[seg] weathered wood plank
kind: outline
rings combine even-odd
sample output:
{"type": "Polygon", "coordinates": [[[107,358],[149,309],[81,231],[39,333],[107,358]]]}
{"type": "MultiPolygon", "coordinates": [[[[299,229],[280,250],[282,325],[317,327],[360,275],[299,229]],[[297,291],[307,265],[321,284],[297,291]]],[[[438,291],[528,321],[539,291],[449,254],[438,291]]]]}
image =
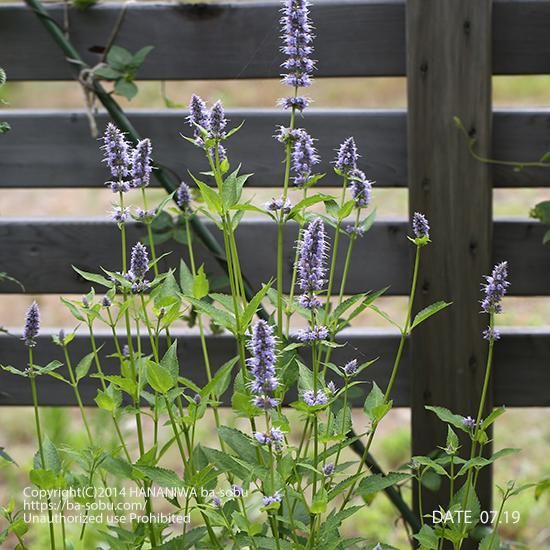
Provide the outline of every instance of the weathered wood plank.
{"type": "MultiPolygon", "coordinates": [[[[90,137],[88,122],[83,111],[0,110],[0,119],[9,121],[12,127],[9,139],[3,140],[0,162],[0,188],[23,187],[101,187],[106,176],[96,141],[90,137]]],[[[303,120],[303,125],[315,136],[322,160],[319,170],[328,175],[318,183],[322,186],[339,185],[331,164],[336,146],[348,135],[354,136],[363,155],[362,165],[378,187],[407,187],[406,114],[405,110],[328,110],[310,109],[303,120]]],[[[246,170],[255,173],[247,185],[271,187],[281,185],[281,147],[272,137],[276,126],[287,122],[287,115],[276,109],[229,111],[229,117],[234,124],[246,120],[245,126],[231,141],[229,151],[234,163],[241,162],[246,170]]],[[[492,156],[497,159],[519,161],[536,160],[550,148],[548,129],[550,125],[550,109],[531,110],[497,110],[494,114],[492,156]]],[[[204,160],[200,151],[180,139],[179,133],[189,131],[185,123],[186,112],[179,110],[135,110],[128,113],[140,133],[151,138],[160,162],[185,177],[188,169],[195,173],[204,169],[204,160]]],[[[518,173],[511,167],[493,166],[492,178],[495,187],[550,187],[550,169],[525,169],[518,173]]],[[[107,118],[101,113],[97,118],[99,127],[104,128],[107,118]]]]}
{"type": "MultiPolygon", "coordinates": [[[[156,46],[139,73],[140,78],[152,80],[183,79],[228,79],[278,77],[283,56],[279,53],[279,1],[261,3],[201,4],[136,4],[128,6],[115,43],[134,51],[147,45],[156,46]]],[[[404,10],[401,0],[371,0],[362,2],[320,2],[311,8],[316,31],[315,54],[319,60],[317,76],[398,75],[405,71],[404,38],[404,10]]],[[[69,66],[31,12],[22,5],[11,4],[0,7],[0,41],[9,47],[3,50],[2,63],[12,80],[67,80],[72,78],[69,66]]],[[[121,4],[103,4],[84,12],[74,9],[70,10],[71,39],[77,49],[89,64],[96,64],[101,56],[90,52],[106,45],[119,16],[121,4]]],[[[48,8],[48,13],[59,22],[63,22],[63,6],[59,4],[48,8]]]]}
{"type": "MultiPolygon", "coordinates": [[[[29,293],[84,293],[89,287],[69,266],[74,265],[89,271],[97,270],[99,265],[108,268],[119,269],[119,234],[115,224],[100,220],[59,221],[45,220],[0,220],[0,251],[2,258],[2,269],[21,281],[29,293]]],[[[402,220],[384,220],[376,223],[369,233],[355,245],[353,268],[349,274],[347,292],[353,293],[390,286],[389,295],[408,294],[410,286],[408,256],[410,245],[406,239],[408,224],[402,220]],[[373,262],[372,257],[383,258],[382,262],[373,262]]],[[[511,295],[550,295],[550,256],[544,253],[542,238],[546,228],[536,222],[518,221],[497,221],[494,226],[493,262],[507,259],[510,263],[512,282],[511,295]]],[[[276,237],[275,227],[269,221],[252,220],[243,222],[236,235],[245,271],[254,289],[271,278],[276,271],[275,261],[276,237]],[[262,235],[262,247],[258,248],[257,235],[262,235]]],[[[290,271],[294,256],[293,248],[296,236],[296,228],[289,224],[285,238],[285,265],[287,270],[286,281],[290,280],[290,271]]],[[[198,262],[205,262],[206,269],[213,275],[221,275],[221,271],[201,246],[197,244],[198,262]]],[[[144,237],[143,228],[131,223],[128,227],[129,244],[144,237]]],[[[162,268],[177,267],[180,253],[176,252],[162,262],[162,268]]],[[[20,288],[10,283],[1,283],[0,293],[18,293],[20,288]]],[[[208,221],[208,228],[218,235],[218,230],[208,221]]],[[[436,244],[441,239],[434,230],[433,239],[436,244]]],[[[426,258],[433,254],[433,250],[427,249],[426,258]]],[[[474,302],[479,299],[477,286],[474,302]]],[[[339,285],[340,275],[339,271],[335,282],[339,285]]],[[[180,248],[182,254],[186,257],[185,247],[180,248]]],[[[161,251],[172,248],[160,246],[161,251]]]]}
{"type": "MultiPolygon", "coordinates": [[[[422,324],[412,337],[412,454],[426,455],[435,450],[437,443],[445,440],[446,426],[425,409],[425,405],[440,405],[465,415],[477,410],[483,383],[486,346],[479,336],[487,318],[479,314],[479,287],[482,274],[487,273],[491,262],[492,195],[489,168],[474,159],[464,147],[464,141],[452,123],[452,117],[457,115],[476,132],[480,154],[487,156],[490,150],[491,128],[491,28],[492,0],[410,0],[407,4],[408,123],[409,202],[411,214],[416,211],[425,213],[430,222],[435,242],[423,251],[416,305],[420,308],[442,299],[453,302],[453,307],[438,315],[438,322],[422,324]]],[[[437,493],[426,493],[426,510],[434,510],[448,502],[448,489],[444,487],[437,493]]],[[[483,506],[489,507],[491,500],[491,477],[489,471],[480,479],[478,494],[483,506]]],[[[487,407],[493,398],[489,394],[487,407]]]]}
{"type": "MultiPolygon", "coordinates": [[[[1,117],[11,123],[10,139],[3,140],[0,161],[0,187],[101,187],[107,176],[96,139],[91,138],[87,119],[83,112],[2,110],[1,117]]],[[[316,139],[323,162],[318,171],[328,174],[319,184],[326,185],[341,185],[341,181],[334,173],[331,163],[338,145],[350,135],[354,135],[363,156],[361,164],[378,186],[406,185],[405,111],[323,110],[311,109],[299,123],[304,125],[316,139]]],[[[242,163],[243,169],[254,174],[248,185],[274,187],[282,185],[283,171],[281,162],[284,155],[283,147],[273,137],[277,125],[288,125],[288,113],[275,109],[228,111],[230,124],[237,125],[245,120],[245,126],[228,143],[229,155],[235,165],[242,163]]],[[[141,135],[151,138],[157,160],[178,173],[183,178],[188,179],[187,170],[197,173],[206,169],[206,161],[201,150],[181,139],[180,132],[188,135],[192,133],[185,120],[186,112],[179,110],[158,110],[154,111],[130,111],[129,116],[141,135]]],[[[97,117],[99,128],[104,128],[108,117],[102,114],[97,117]]]]}
{"type": "MultiPolygon", "coordinates": [[[[547,359],[550,354],[550,333],[548,329],[532,331],[525,329],[502,329],[503,335],[495,350],[494,403],[511,407],[550,406],[550,395],[546,389],[550,386],[550,371],[547,367],[547,359]]],[[[354,357],[369,358],[381,356],[376,365],[363,373],[366,381],[374,380],[383,387],[387,383],[392,361],[398,342],[398,334],[382,331],[355,331],[349,330],[342,333],[342,341],[349,342],[346,347],[335,350],[333,356],[338,365],[354,357]]],[[[181,372],[201,385],[205,382],[199,338],[195,332],[177,332],[181,372]]],[[[0,370],[0,405],[28,405],[32,403],[27,380],[0,370]]],[[[50,377],[42,377],[39,382],[39,400],[44,405],[76,405],[71,388],[50,377]]],[[[26,349],[16,337],[0,335],[0,354],[3,362],[23,369],[27,362],[26,349]]],[[[234,346],[231,336],[226,334],[218,336],[208,336],[208,344],[215,369],[234,355],[234,346]]],[[[410,388],[411,382],[409,356],[406,352],[393,395],[395,406],[410,407],[410,388]]],[[[36,364],[43,364],[55,358],[63,360],[60,349],[51,343],[51,332],[45,332],[39,337],[36,352],[36,364]]],[[[91,351],[84,333],[76,337],[70,347],[72,358],[78,359],[91,351]]],[[[97,386],[93,379],[85,379],[80,386],[85,404],[92,405],[97,386]]],[[[100,333],[98,339],[107,355],[112,349],[112,343],[107,333],[100,333]]],[[[107,372],[116,367],[110,359],[105,365],[107,372]]],[[[354,403],[361,407],[361,398],[354,403]]],[[[148,344],[144,341],[144,350],[148,344]]],[[[225,404],[229,403],[225,395],[225,404]]]]}
{"type": "MultiPolygon", "coordinates": [[[[224,79],[278,77],[282,58],[278,52],[278,1],[250,4],[219,5],[197,4],[142,4],[129,6],[116,43],[133,51],[150,44],[156,47],[140,73],[142,79],[224,79]]],[[[312,11],[317,33],[316,56],[320,60],[317,76],[391,76],[405,74],[405,2],[401,0],[366,0],[355,2],[326,1],[315,4],[312,11]]],[[[550,3],[539,0],[496,0],[493,21],[493,69],[495,74],[545,74],[550,72],[550,38],[547,31],[550,25],[550,3]]],[[[0,35],[2,43],[9,46],[3,50],[3,64],[13,80],[70,80],[72,76],[67,64],[33,15],[23,5],[7,4],[0,7],[0,35]]],[[[71,37],[88,62],[94,64],[99,60],[99,55],[90,51],[105,46],[120,11],[120,4],[99,5],[84,13],[71,9],[71,37]]],[[[62,5],[49,6],[49,12],[57,21],[62,21],[62,5]]]]}

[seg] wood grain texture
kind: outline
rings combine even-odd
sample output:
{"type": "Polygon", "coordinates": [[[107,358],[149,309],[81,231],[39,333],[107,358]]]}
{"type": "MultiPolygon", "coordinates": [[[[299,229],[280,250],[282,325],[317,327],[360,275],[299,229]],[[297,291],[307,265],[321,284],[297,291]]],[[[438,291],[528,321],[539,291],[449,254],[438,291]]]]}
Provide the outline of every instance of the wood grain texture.
{"type": "MultiPolygon", "coordinates": [[[[129,6],[116,43],[134,51],[148,44],[156,46],[139,75],[145,80],[268,78],[278,77],[282,59],[279,53],[278,1],[250,4],[142,4],[129,6]]],[[[313,5],[312,14],[316,29],[316,56],[319,61],[317,76],[392,76],[405,74],[405,0],[369,0],[336,2],[330,0],[313,5]]],[[[495,74],[545,74],[550,72],[550,3],[545,0],[496,0],[492,24],[493,68],[495,74]]],[[[0,42],[9,46],[3,50],[2,62],[12,80],[71,80],[72,76],[67,64],[33,15],[22,5],[8,4],[0,6],[0,42]]],[[[105,46],[120,11],[120,4],[98,5],[85,13],[72,9],[70,15],[72,40],[87,62],[94,64],[100,59],[96,49],[105,46]]],[[[47,10],[56,21],[62,21],[62,6],[54,5],[47,10]]]]}
{"type": "MultiPolygon", "coordinates": [[[[490,149],[491,127],[491,23],[492,0],[410,0],[407,4],[408,124],[409,203],[411,214],[416,211],[426,213],[435,242],[423,252],[416,303],[419,309],[441,299],[454,302],[453,306],[440,314],[436,323],[426,323],[413,333],[411,344],[413,380],[412,385],[412,454],[426,455],[435,450],[437,443],[445,440],[447,427],[434,415],[424,409],[426,405],[441,405],[463,416],[477,410],[483,383],[486,347],[479,335],[487,321],[486,316],[479,315],[480,279],[489,270],[491,259],[492,198],[489,168],[477,161],[465,150],[462,136],[457,134],[451,118],[457,114],[476,137],[480,153],[487,156],[490,149]]],[[[449,501],[445,488],[439,493],[426,492],[425,510],[433,510],[449,501]]],[[[480,481],[478,493],[483,506],[491,506],[491,479],[488,473],[480,481]]],[[[491,407],[491,395],[486,406],[491,407]]]]}
{"type": "MultiPolygon", "coordinates": [[[[3,140],[0,161],[0,187],[102,187],[108,174],[102,162],[98,142],[90,136],[89,124],[83,112],[2,110],[1,119],[11,123],[10,139],[3,140]]],[[[341,179],[334,174],[332,162],[335,156],[335,150],[342,141],[351,135],[355,136],[359,149],[363,152],[362,166],[378,186],[406,186],[406,116],[404,111],[328,110],[312,110],[297,120],[316,138],[322,160],[318,170],[327,174],[319,184],[341,186],[341,179]]],[[[282,186],[284,149],[273,137],[277,126],[288,124],[289,114],[277,109],[228,111],[229,124],[237,126],[244,120],[246,125],[227,143],[230,158],[235,166],[242,162],[244,171],[255,173],[247,185],[273,187],[282,186]]],[[[192,135],[191,130],[185,120],[187,113],[180,110],[151,110],[147,111],[129,111],[128,115],[140,134],[151,139],[157,161],[177,172],[181,178],[190,179],[187,170],[197,173],[206,169],[207,162],[202,151],[182,139],[179,134],[192,135]]],[[[103,129],[108,119],[102,114],[97,117],[98,128],[103,129]]]]}
{"type": "MultiPolygon", "coordinates": [[[[12,110],[0,110],[0,119],[8,121],[12,127],[9,138],[2,142],[3,154],[0,158],[0,188],[101,187],[106,177],[97,142],[91,138],[86,117],[82,111],[12,110]]],[[[336,146],[349,135],[353,135],[362,154],[361,165],[379,187],[407,187],[408,181],[406,131],[406,111],[398,109],[392,110],[332,110],[310,109],[300,121],[316,139],[322,161],[318,170],[327,174],[319,186],[341,185],[331,166],[336,146]]],[[[228,147],[233,164],[242,163],[244,169],[254,174],[247,186],[272,187],[281,185],[281,147],[272,137],[276,126],[287,122],[287,114],[275,109],[259,110],[230,110],[228,116],[235,125],[245,120],[244,128],[232,138],[228,147]]],[[[531,110],[495,110],[491,157],[507,161],[527,161],[539,159],[550,147],[550,109],[531,110]]],[[[189,132],[185,122],[186,112],[179,110],[129,110],[128,115],[140,133],[151,138],[159,161],[185,178],[188,169],[195,173],[204,170],[205,161],[201,152],[180,138],[180,132],[189,132]]],[[[497,187],[550,187],[550,169],[525,169],[517,173],[512,167],[491,165],[493,185],[497,187]]],[[[96,118],[100,129],[106,124],[107,117],[102,113],[96,118]]]]}
{"type": "MultiPolygon", "coordinates": [[[[114,224],[101,220],[4,220],[0,222],[0,250],[3,270],[20,280],[30,294],[48,293],[79,294],[89,290],[89,284],[81,279],[70,267],[74,265],[87,271],[98,271],[98,266],[119,270],[119,232],[114,224]]],[[[411,247],[405,236],[409,225],[403,220],[383,220],[377,222],[368,234],[356,244],[347,286],[348,294],[390,286],[388,295],[408,295],[410,282],[408,255],[411,247]],[[383,258],[375,262],[371,258],[383,258]]],[[[492,262],[506,260],[510,262],[513,284],[509,292],[513,295],[550,295],[550,256],[544,253],[542,238],[546,228],[536,222],[503,220],[495,222],[492,262]]],[[[242,223],[237,233],[237,240],[244,268],[253,288],[257,288],[275,274],[276,228],[270,221],[254,219],[242,223]],[[257,235],[262,235],[262,248],[258,247],[257,235]]],[[[286,272],[284,281],[289,281],[294,254],[293,246],[297,235],[295,226],[289,225],[286,230],[284,255],[286,272]]],[[[213,275],[222,275],[220,269],[201,245],[197,243],[198,262],[204,262],[208,272],[213,275]]],[[[186,247],[180,246],[160,264],[162,269],[178,266],[180,256],[186,257],[186,247]]],[[[435,248],[445,242],[445,233],[432,233],[434,244],[424,251],[424,260],[429,263],[437,253],[435,248]]],[[[132,223],[128,228],[129,246],[144,236],[144,228],[132,223]]],[[[21,290],[14,283],[4,282],[0,284],[0,293],[17,293],[21,290]]],[[[479,295],[480,277],[476,281],[476,292],[471,298],[475,309],[479,295]]],[[[208,228],[221,239],[218,230],[208,221],[208,228]]],[[[161,252],[173,249],[169,246],[159,248],[161,252]]],[[[336,272],[336,285],[340,280],[340,271],[336,272]]],[[[477,309],[471,318],[478,320],[477,309]]],[[[338,264],[342,270],[343,255],[338,264]]],[[[341,247],[340,253],[345,254],[345,247],[341,247]]],[[[436,298],[450,298],[447,294],[436,298]]]]}
{"type": "MultiPolygon", "coordinates": [[[[550,385],[550,371],[547,367],[547,359],[550,354],[550,333],[548,329],[535,331],[508,328],[502,330],[502,337],[495,350],[494,404],[510,407],[535,407],[550,406],[550,396],[547,389],[550,385]]],[[[365,358],[381,357],[375,365],[363,373],[363,379],[368,382],[375,380],[381,387],[387,384],[393,358],[398,342],[398,335],[392,332],[367,330],[344,330],[340,340],[347,343],[346,347],[335,349],[333,356],[338,365],[354,357],[365,358]]],[[[190,331],[174,333],[178,343],[181,373],[201,385],[205,384],[205,378],[199,339],[196,333],[190,331]]],[[[32,404],[28,380],[0,370],[0,405],[28,405],[32,404]]],[[[50,377],[44,377],[39,380],[39,401],[44,405],[75,405],[74,396],[70,387],[50,377]]],[[[13,336],[0,335],[0,354],[3,364],[9,364],[22,369],[27,364],[26,349],[18,339],[18,334],[13,336]]],[[[394,406],[409,407],[411,402],[410,394],[411,380],[409,353],[405,353],[401,370],[393,392],[394,406]]],[[[225,334],[218,336],[208,336],[208,344],[214,368],[218,367],[234,355],[234,342],[230,335],[225,334]]],[[[51,341],[52,331],[43,333],[38,339],[36,350],[36,364],[45,364],[55,358],[64,361],[59,349],[51,341]]],[[[84,334],[79,334],[70,346],[72,359],[79,359],[90,352],[89,343],[84,334]]],[[[81,382],[80,387],[85,405],[92,405],[97,389],[96,381],[87,378],[81,382]]],[[[99,332],[98,342],[105,345],[104,350],[106,355],[114,348],[107,333],[99,332]]],[[[104,364],[106,372],[116,371],[116,364],[109,360],[104,364]]],[[[353,404],[361,406],[363,401],[359,397],[353,404]]],[[[228,404],[229,395],[225,395],[224,403],[228,404]]],[[[145,350],[148,343],[143,342],[145,350]]]]}
{"type": "MultiPolygon", "coordinates": [[[[283,58],[279,51],[279,36],[280,2],[259,2],[227,4],[135,4],[128,7],[115,43],[133,52],[146,45],[156,46],[139,73],[139,79],[156,80],[230,79],[279,77],[283,58]]],[[[345,0],[321,2],[312,7],[312,16],[316,29],[315,56],[319,61],[316,76],[402,75],[405,71],[403,3],[398,0],[371,0],[359,2],[345,0]]],[[[71,80],[72,76],[67,64],[34,15],[22,5],[11,4],[0,6],[0,43],[10,45],[2,54],[2,63],[11,80],[71,80]]],[[[103,4],[84,12],[74,9],[70,11],[71,40],[86,62],[96,64],[101,56],[90,52],[106,45],[120,12],[121,4],[103,4]]],[[[48,13],[60,23],[63,19],[63,9],[60,4],[48,8],[48,13]]]]}

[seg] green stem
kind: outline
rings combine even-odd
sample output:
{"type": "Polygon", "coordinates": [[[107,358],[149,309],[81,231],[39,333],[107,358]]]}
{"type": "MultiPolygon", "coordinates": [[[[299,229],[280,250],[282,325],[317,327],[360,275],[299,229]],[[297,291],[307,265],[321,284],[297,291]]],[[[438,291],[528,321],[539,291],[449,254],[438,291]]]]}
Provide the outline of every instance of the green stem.
{"type": "MultiPolygon", "coordinates": [[[[412,308],[416,291],[420,260],[420,254],[421,246],[417,245],[416,250],[413,276],[409,298],[406,317],[404,326],[402,330],[398,348],[389,382],[384,396],[383,403],[387,403],[397,376],[406,338],[410,330],[410,325],[412,312],[412,308]]],[[[379,422],[374,421],[363,454],[362,459],[359,464],[356,474],[357,476],[361,471],[362,467],[365,462],[374,438],[379,422]]],[[[351,497],[357,482],[353,482],[344,499],[341,509],[343,509],[351,497]]]]}
{"type": "MultiPolygon", "coordinates": [[[[39,449],[39,454],[42,468],[47,470],[43,445],[43,440],[39,413],[37,392],[33,359],[33,350],[32,346],[28,346],[29,362],[29,377],[31,384],[31,388],[33,403],[36,430],[39,449]]],[[[50,497],[47,497],[47,503],[48,511],[50,544],[51,550],[55,550],[55,535],[53,523],[53,517],[50,497]]]]}

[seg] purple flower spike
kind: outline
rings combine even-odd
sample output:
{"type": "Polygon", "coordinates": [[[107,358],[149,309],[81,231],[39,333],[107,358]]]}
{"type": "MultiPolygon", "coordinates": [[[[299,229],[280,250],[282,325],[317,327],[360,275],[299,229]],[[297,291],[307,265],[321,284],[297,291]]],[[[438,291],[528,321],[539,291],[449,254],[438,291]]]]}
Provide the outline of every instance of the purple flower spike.
{"type": "Polygon", "coordinates": [[[357,361],[358,360],[354,359],[346,363],[342,369],[345,375],[350,377],[355,375],[356,374],[358,369],[357,361]]]}
{"type": "Polygon", "coordinates": [[[416,211],[413,216],[412,225],[413,233],[417,239],[429,238],[429,233],[430,227],[427,218],[422,214],[416,211]]]}
{"type": "Polygon", "coordinates": [[[485,295],[481,302],[481,306],[484,313],[497,314],[502,312],[502,300],[510,284],[508,280],[508,265],[506,261],[496,264],[490,276],[484,276],[486,282],[482,283],[481,287],[485,295]]]}
{"type": "Polygon", "coordinates": [[[123,133],[112,123],[108,123],[103,138],[103,146],[100,148],[104,150],[104,156],[103,160],[109,168],[114,179],[121,179],[128,176],[130,161],[128,152],[129,147],[123,133]]]}
{"type": "Polygon", "coordinates": [[[22,337],[22,339],[27,347],[34,347],[36,344],[35,339],[39,332],[40,326],[40,314],[37,302],[33,302],[29,308],[26,314],[24,327],[22,337]]]}
{"type": "Polygon", "coordinates": [[[193,127],[195,138],[200,135],[197,125],[207,130],[208,128],[208,113],[205,102],[197,95],[193,94],[190,101],[189,108],[189,114],[187,118],[188,123],[193,127]]]}
{"type": "Polygon", "coordinates": [[[251,384],[251,390],[256,396],[253,403],[260,408],[266,410],[277,406],[277,400],[273,399],[269,394],[273,392],[278,386],[278,380],[276,376],[276,340],[274,336],[272,327],[265,320],[259,320],[253,327],[249,347],[252,357],[247,360],[248,367],[253,377],[251,384]]]}
{"type": "Polygon", "coordinates": [[[324,265],[327,251],[326,237],[324,225],[321,218],[316,218],[308,225],[304,231],[302,239],[299,245],[298,272],[298,285],[301,290],[308,293],[322,289],[324,282],[324,277],[326,269],[324,265]]]}
{"type": "Polygon", "coordinates": [[[309,4],[307,0],[285,0],[282,10],[281,27],[283,44],[281,51],[288,57],[281,66],[288,72],[282,75],[284,84],[294,88],[310,86],[312,81],[311,75],[315,67],[315,62],[310,58],[313,52],[312,41],[313,43],[312,27],[309,15],[309,4]]]}
{"type": "Polygon", "coordinates": [[[349,175],[357,169],[358,154],[356,145],[353,137],[348,137],[339,147],[335,163],[335,169],[344,175],[349,175]]]}
{"type": "Polygon", "coordinates": [[[130,185],[129,183],[125,181],[120,180],[118,181],[109,181],[105,183],[106,186],[110,188],[113,193],[125,193],[129,191],[130,189],[130,185]]]}
{"type": "Polygon", "coordinates": [[[191,202],[191,192],[189,187],[186,183],[182,181],[179,186],[176,193],[176,203],[180,208],[183,212],[189,210],[191,202]]]}
{"type": "Polygon", "coordinates": [[[303,187],[307,185],[312,175],[313,166],[319,163],[320,159],[313,144],[313,139],[305,130],[301,130],[298,139],[294,142],[291,153],[292,169],[294,173],[293,182],[298,187],[303,187]]]}
{"type": "Polygon", "coordinates": [[[351,173],[353,178],[350,184],[350,188],[352,197],[354,199],[356,208],[367,208],[370,202],[372,193],[372,182],[368,180],[363,172],[359,170],[356,170],[351,173]]]}
{"type": "Polygon", "coordinates": [[[131,254],[130,270],[131,274],[134,279],[142,280],[149,268],[148,265],[149,261],[147,248],[143,244],[138,242],[133,248],[131,254]]]}
{"type": "Polygon", "coordinates": [[[331,476],[334,471],[334,464],[330,463],[328,464],[326,464],[323,468],[323,474],[327,476],[331,476]]]}
{"type": "Polygon", "coordinates": [[[132,181],[131,186],[134,188],[142,188],[148,186],[150,182],[150,178],[152,171],[151,161],[152,151],[151,141],[148,138],[143,140],[139,141],[132,153],[132,167],[131,171],[132,181]]]}
{"type": "Polygon", "coordinates": [[[211,137],[218,139],[225,137],[224,130],[227,123],[225,116],[223,107],[222,102],[218,100],[212,107],[208,116],[208,127],[211,137]]]}

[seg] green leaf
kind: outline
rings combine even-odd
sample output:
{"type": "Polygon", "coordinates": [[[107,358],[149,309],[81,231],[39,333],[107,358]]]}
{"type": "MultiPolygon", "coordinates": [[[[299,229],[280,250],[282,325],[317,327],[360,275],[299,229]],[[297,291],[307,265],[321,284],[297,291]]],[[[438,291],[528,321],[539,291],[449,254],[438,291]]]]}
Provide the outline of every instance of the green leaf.
{"type": "Polygon", "coordinates": [[[103,66],[94,70],[94,75],[99,78],[107,80],[116,80],[122,77],[124,75],[120,71],[109,66],[103,66]]]}
{"type": "Polygon", "coordinates": [[[209,316],[216,324],[233,332],[235,332],[235,327],[234,316],[228,312],[217,308],[205,301],[192,298],[186,295],[185,299],[191,303],[198,310],[209,316]]]}
{"type": "Polygon", "coordinates": [[[312,391],[314,387],[314,382],[313,373],[307,366],[300,362],[299,361],[298,366],[299,371],[298,386],[299,392],[302,393],[308,391],[312,391]]]}
{"type": "Polygon", "coordinates": [[[154,547],[154,550],[188,550],[195,547],[195,545],[207,534],[207,528],[203,527],[198,527],[189,531],[184,535],[180,535],[172,538],[160,545],[154,547]]]}
{"type": "Polygon", "coordinates": [[[11,457],[5,450],[4,447],[0,447],[0,458],[4,459],[6,461],[11,463],[16,464],[16,463],[11,457]]]}
{"type": "Polygon", "coordinates": [[[310,512],[313,514],[322,514],[326,511],[328,502],[328,496],[326,490],[322,487],[315,495],[312,501],[310,508],[310,512]]]}
{"type": "Polygon", "coordinates": [[[106,410],[110,412],[114,412],[120,406],[122,402],[122,396],[120,391],[116,389],[113,384],[109,384],[106,390],[99,390],[95,399],[94,399],[99,408],[106,410]]]}
{"type": "Polygon", "coordinates": [[[147,360],[147,380],[149,384],[153,389],[162,394],[166,393],[176,385],[175,381],[170,371],[165,367],[151,360],[147,360]]]}
{"type": "Polygon", "coordinates": [[[257,463],[257,448],[252,439],[237,429],[221,426],[218,430],[221,439],[227,443],[229,447],[235,451],[237,455],[247,462],[252,464],[257,463]]]}
{"type": "Polygon", "coordinates": [[[37,452],[34,457],[33,463],[34,469],[46,469],[58,474],[61,470],[61,460],[58,452],[53,442],[49,439],[47,435],[44,434],[42,446],[44,457],[44,464],[42,464],[41,455],[37,452]]]}
{"type": "MultiPolygon", "coordinates": [[[[84,271],[79,269],[72,265],[74,271],[75,271],[82,277],[87,281],[94,282],[108,288],[112,288],[115,284],[101,275],[84,271]]],[[[63,303],[67,302],[62,298],[63,303]]]]}
{"type": "Polygon", "coordinates": [[[180,260],[180,286],[182,291],[184,295],[193,296],[193,286],[194,282],[192,274],[184,260],[180,260]]]}
{"type": "Polygon", "coordinates": [[[27,371],[23,371],[16,368],[10,365],[0,365],[0,368],[3,370],[19,376],[25,377],[29,377],[27,371]]]}
{"type": "Polygon", "coordinates": [[[373,386],[371,390],[367,396],[364,403],[364,411],[369,418],[374,422],[376,421],[376,416],[375,412],[380,406],[384,404],[384,394],[376,383],[377,382],[373,382],[373,386]]]}
{"type": "Polygon", "coordinates": [[[239,360],[238,356],[228,361],[218,369],[210,382],[205,386],[201,392],[201,396],[205,397],[212,395],[217,398],[223,395],[229,386],[232,370],[239,360]]]}
{"type": "Polygon", "coordinates": [[[88,374],[94,359],[94,352],[91,352],[81,359],[77,366],[75,370],[76,380],[77,383],[88,374]]]}
{"type": "Polygon", "coordinates": [[[374,305],[370,305],[369,307],[379,315],[385,319],[387,321],[394,326],[401,332],[402,330],[401,326],[396,322],[385,312],[376,306],[374,305]]]}
{"type": "Polygon", "coordinates": [[[222,182],[222,198],[226,208],[230,208],[239,202],[242,192],[243,187],[247,180],[252,174],[247,174],[239,176],[238,174],[240,167],[235,170],[222,182]]]}
{"type": "Polygon", "coordinates": [[[481,423],[480,429],[485,430],[492,424],[494,423],[496,419],[506,412],[506,410],[504,406],[502,406],[492,410],[488,417],[481,423]]]}
{"type": "Polygon", "coordinates": [[[218,469],[224,472],[233,474],[242,480],[247,479],[253,469],[253,465],[250,465],[234,456],[216,449],[203,448],[203,450],[210,463],[214,464],[218,469]]]}
{"type": "Polygon", "coordinates": [[[109,50],[107,57],[107,61],[110,65],[116,69],[124,70],[132,61],[133,57],[131,53],[126,49],[117,45],[113,45],[109,50]]]}
{"type": "Polygon", "coordinates": [[[411,331],[434,314],[451,305],[452,304],[443,301],[439,301],[434,303],[418,312],[414,319],[409,331],[411,331]]]}
{"type": "Polygon", "coordinates": [[[145,46],[139,50],[133,55],[130,63],[132,67],[136,69],[140,67],[144,62],[146,58],[149,54],[154,48],[154,46],[145,46]]]}
{"type": "Polygon", "coordinates": [[[53,470],[38,468],[36,468],[31,470],[29,475],[31,482],[40,488],[46,490],[63,487],[64,481],[63,476],[56,474],[53,470]]]}
{"type": "Polygon", "coordinates": [[[138,92],[138,88],[134,82],[124,79],[120,79],[115,82],[114,88],[114,92],[118,95],[125,97],[130,100],[136,96],[138,92]]]}
{"type": "Polygon", "coordinates": [[[421,546],[427,550],[437,550],[439,546],[439,540],[432,527],[428,525],[423,525],[419,532],[413,536],[421,545],[421,546]]]}
{"type": "Polygon", "coordinates": [[[369,231],[373,225],[376,219],[377,212],[376,207],[368,216],[359,223],[359,228],[363,230],[365,233],[369,231]]]}
{"type": "Polygon", "coordinates": [[[407,473],[391,472],[386,475],[378,474],[369,475],[360,482],[358,489],[358,493],[365,498],[396,484],[409,479],[413,476],[407,473]]]}
{"type": "Polygon", "coordinates": [[[448,425],[448,430],[446,444],[447,449],[455,451],[459,448],[459,439],[455,432],[452,430],[451,426],[448,425]]]}
{"type": "Polygon", "coordinates": [[[243,313],[241,317],[241,323],[243,327],[247,327],[258,309],[262,301],[271,287],[271,282],[263,285],[261,290],[250,300],[243,313]]]}
{"type": "Polygon", "coordinates": [[[155,484],[161,487],[172,488],[185,487],[184,482],[179,477],[177,473],[171,470],[155,466],[135,465],[134,467],[155,484]]]}
{"type": "Polygon", "coordinates": [[[209,291],[209,284],[208,280],[204,271],[204,267],[205,266],[201,265],[198,271],[193,280],[193,288],[192,293],[194,298],[200,299],[208,295],[209,291]]]}
{"type": "Polygon", "coordinates": [[[196,178],[195,178],[191,172],[189,173],[199,188],[200,193],[203,200],[206,204],[209,210],[216,213],[220,214],[223,210],[223,204],[221,199],[218,193],[207,185],[207,184],[196,178]]]}
{"type": "Polygon", "coordinates": [[[177,352],[177,340],[175,339],[171,346],[167,350],[160,362],[160,364],[171,376],[175,385],[178,380],[180,370],[178,357],[177,352]]]}
{"type": "Polygon", "coordinates": [[[464,425],[464,417],[455,414],[443,407],[435,406],[425,406],[425,409],[430,411],[434,413],[438,418],[444,422],[453,426],[461,431],[468,432],[468,429],[464,425]]]}
{"type": "Polygon", "coordinates": [[[444,467],[439,464],[432,459],[428,457],[424,456],[414,456],[412,459],[413,462],[420,465],[425,466],[430,469],[431,469],[437,473],[444,476],[448,476],[447,472],[444,467]]]}

